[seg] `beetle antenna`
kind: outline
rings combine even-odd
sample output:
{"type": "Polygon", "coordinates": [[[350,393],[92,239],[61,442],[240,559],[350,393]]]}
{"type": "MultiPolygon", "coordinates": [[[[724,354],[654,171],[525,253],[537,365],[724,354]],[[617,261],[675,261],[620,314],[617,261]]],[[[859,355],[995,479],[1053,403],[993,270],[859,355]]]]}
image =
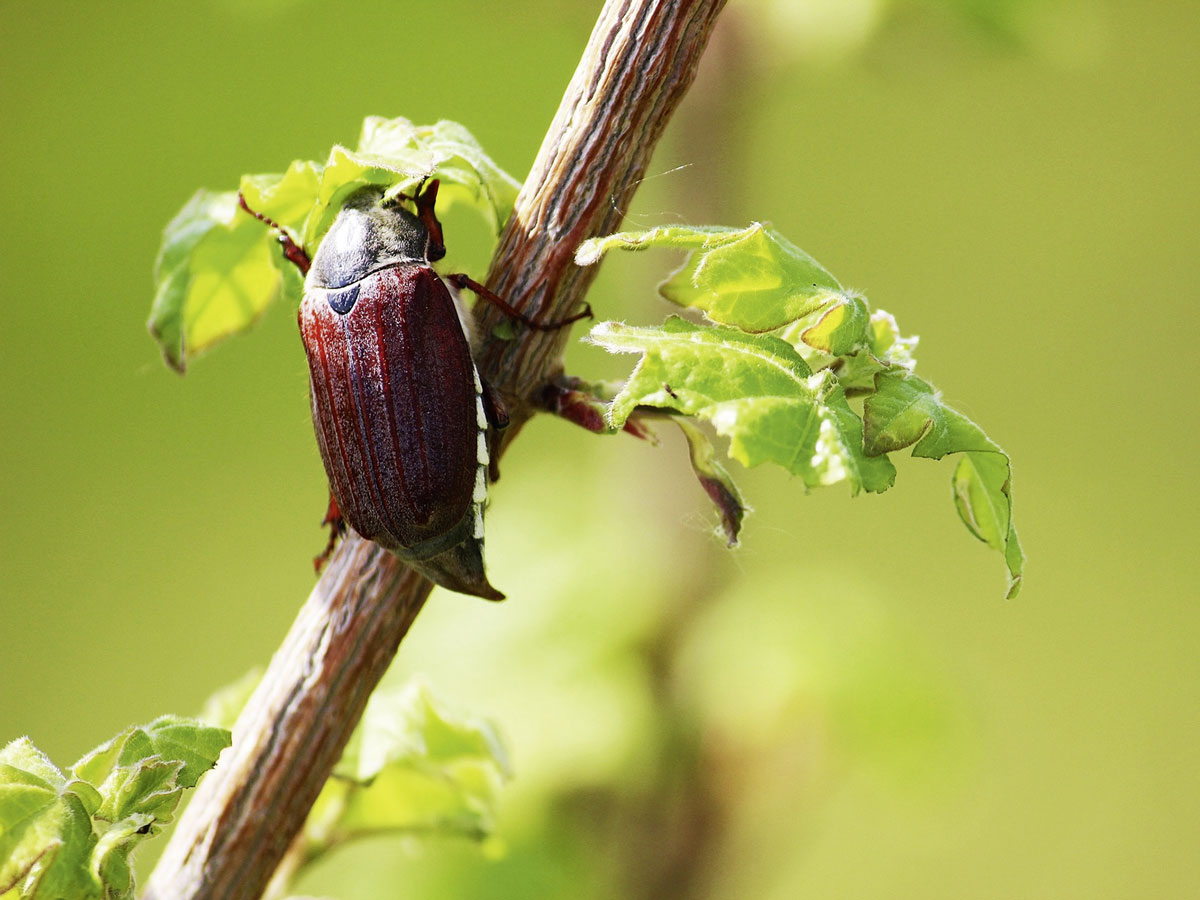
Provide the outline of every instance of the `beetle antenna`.
{"type": "Polygon", "coordinates": [[[245,199],[243,193],[239,190],[238,195],[239,207],[265,224],[277,233],[279,242],[283,247],[285,258],[297,266],[302,274],[307,274],[311,265],[311,261],[304,249],[291,238],[290,234],[277,222],[269,217],[250,208],[245,199]]]}

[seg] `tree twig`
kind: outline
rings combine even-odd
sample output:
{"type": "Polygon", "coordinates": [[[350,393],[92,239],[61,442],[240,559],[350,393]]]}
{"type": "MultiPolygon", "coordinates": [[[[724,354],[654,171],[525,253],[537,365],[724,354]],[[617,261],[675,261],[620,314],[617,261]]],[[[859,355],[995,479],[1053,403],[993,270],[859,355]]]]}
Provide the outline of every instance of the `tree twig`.
{"type": "MultiPolygon", "coordinates": [[[[351,533],[337,550],[235,727],[232,747],[198,788],[145,890],[145,900],[252,900],[259,897],[299,829],[376,687],[432,586],[383,550],[351,533]]],[[[579,304],[597,269],[574,266],[573,251],[583,239],[614,230],[669,118],[691,82],[709,34],[725,0],[608,0],[500,240],[486,284],[520,309],[544,321],[559,318],[579,304]]],[[[509,441],[533,412],[534,392],[558,371],[567,330],[544,332],[517,327],[516,340],[486,339],[477,363],[507,403],[513,423],[505,435],[509,441]]],[[[482,310],[480,333],[489,336],[500,318],[490,308],[482,310]]]]}

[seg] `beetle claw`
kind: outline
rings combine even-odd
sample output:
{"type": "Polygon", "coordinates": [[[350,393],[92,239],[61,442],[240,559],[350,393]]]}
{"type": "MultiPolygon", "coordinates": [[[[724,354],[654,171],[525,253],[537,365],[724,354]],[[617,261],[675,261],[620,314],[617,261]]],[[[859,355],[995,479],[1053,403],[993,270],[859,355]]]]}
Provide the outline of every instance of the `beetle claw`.
{"type": "Polygon", "coordinates": [[[320,525],[329,527],[330,533],[327,543],[321,554],[313,558],[315,572],[319,574],[325,564],[331,556],[336,546],[338,540],[345,532],[346,526],[335,497],[331,494],[327,511],[320,525]]]}

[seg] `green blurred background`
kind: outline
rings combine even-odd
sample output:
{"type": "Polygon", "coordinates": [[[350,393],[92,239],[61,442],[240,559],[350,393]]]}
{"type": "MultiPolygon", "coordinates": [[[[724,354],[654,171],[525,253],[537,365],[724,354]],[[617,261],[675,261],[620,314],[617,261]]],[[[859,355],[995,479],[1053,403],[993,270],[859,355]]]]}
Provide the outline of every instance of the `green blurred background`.
{"type": "MultiPolygon", "coordinates": [[[[1030,561],[1022,596],[1006,603],[1002,562],[959,525],[949,498],[950,465],[903,459],[892,492],[850,500],[837,488],[809,494],[778,471],[740,473],[755,511],[737,553],[723,551],[676,434],[655,449],[630,439],[597,439],[558,421],[535,421],[507,457],[488,522],[491,579],[512,598],[499,606],[437,592],[388,677],[422,673],[442,695],[502,723],[518,773],[502,797],[499,859],[465,843],[378,840],[333,856],[302,888],[343,897],[1194,898],[1200,890],[1196,507],[1189,352],[1197,322],[1197,169],[1200,15],[1191,0],[1117,4],[1064,0],[730,3],[699,82],[668,132],[629,214],[631,225],[767,219],[922,339],[919,370],[1013,454],[1018,524],[1030,561]]],[[[129,723],[196,709],[210,691],[269,658],[310,587],[325,487],[306,411],[305,365],[291,311],[280,308],[177,378],[162,366],[144,327],[160,230],[197,186],[230,189],[242,172],[272,171],[354,139],[365,114],[460,120],[518,178],[529,166],[589,32],[599,3],[523,0],[500,4],[200,0],[189,4],[8,1],[0,5],[0,375],[0,567],[0,741],[26,733],[63,764],[129,723]]],[[[675,259],[647,255],[607,261],[591,301],[601,317],[658,322],[667,309],[652,289],[675,259]]],[[[488,249],[481,225],[453,219],[446,232],[463,268],[482,273],[488,249]]],[[[572,372],[616,376],[625,362],[582,347],[569,351],[572,372]]]]}

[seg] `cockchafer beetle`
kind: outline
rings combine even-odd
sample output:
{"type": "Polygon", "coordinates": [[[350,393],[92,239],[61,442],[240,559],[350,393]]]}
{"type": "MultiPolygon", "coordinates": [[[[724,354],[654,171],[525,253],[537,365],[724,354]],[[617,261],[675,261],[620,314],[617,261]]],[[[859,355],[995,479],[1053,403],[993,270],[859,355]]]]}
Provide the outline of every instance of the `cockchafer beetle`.
{"type": "Polygon", "coordinates": [[[445,255],[441,224],[434,213],[439,181],[430,179],[413,195],[386,199],[383,187],[362,187],[348,197],[312,258],[274,221],[252,210],[240,196],[241,207],[277,231],[286,257],[305,274],[304,296],[297,319],[308,359],[313,423],[332,494],[325,521],[332,529],[329,543],[317,566],[329,555],[344,522],[443,587],[497,601],[505,597],[488,582],[483,561],[483,516],[489,478],[489,430],[505,427],[508,415],[482,379],[472,357],[468,311],[460,306],[456,289],[468,288],[532,327],[551,330],[592,314],[589,309],[556,323],[540,323],[529,319],[466,275],[439,276],[431,265],[445,255]],[[415,212],[405,209],[401,201],[412,202],[415,212]]]}

